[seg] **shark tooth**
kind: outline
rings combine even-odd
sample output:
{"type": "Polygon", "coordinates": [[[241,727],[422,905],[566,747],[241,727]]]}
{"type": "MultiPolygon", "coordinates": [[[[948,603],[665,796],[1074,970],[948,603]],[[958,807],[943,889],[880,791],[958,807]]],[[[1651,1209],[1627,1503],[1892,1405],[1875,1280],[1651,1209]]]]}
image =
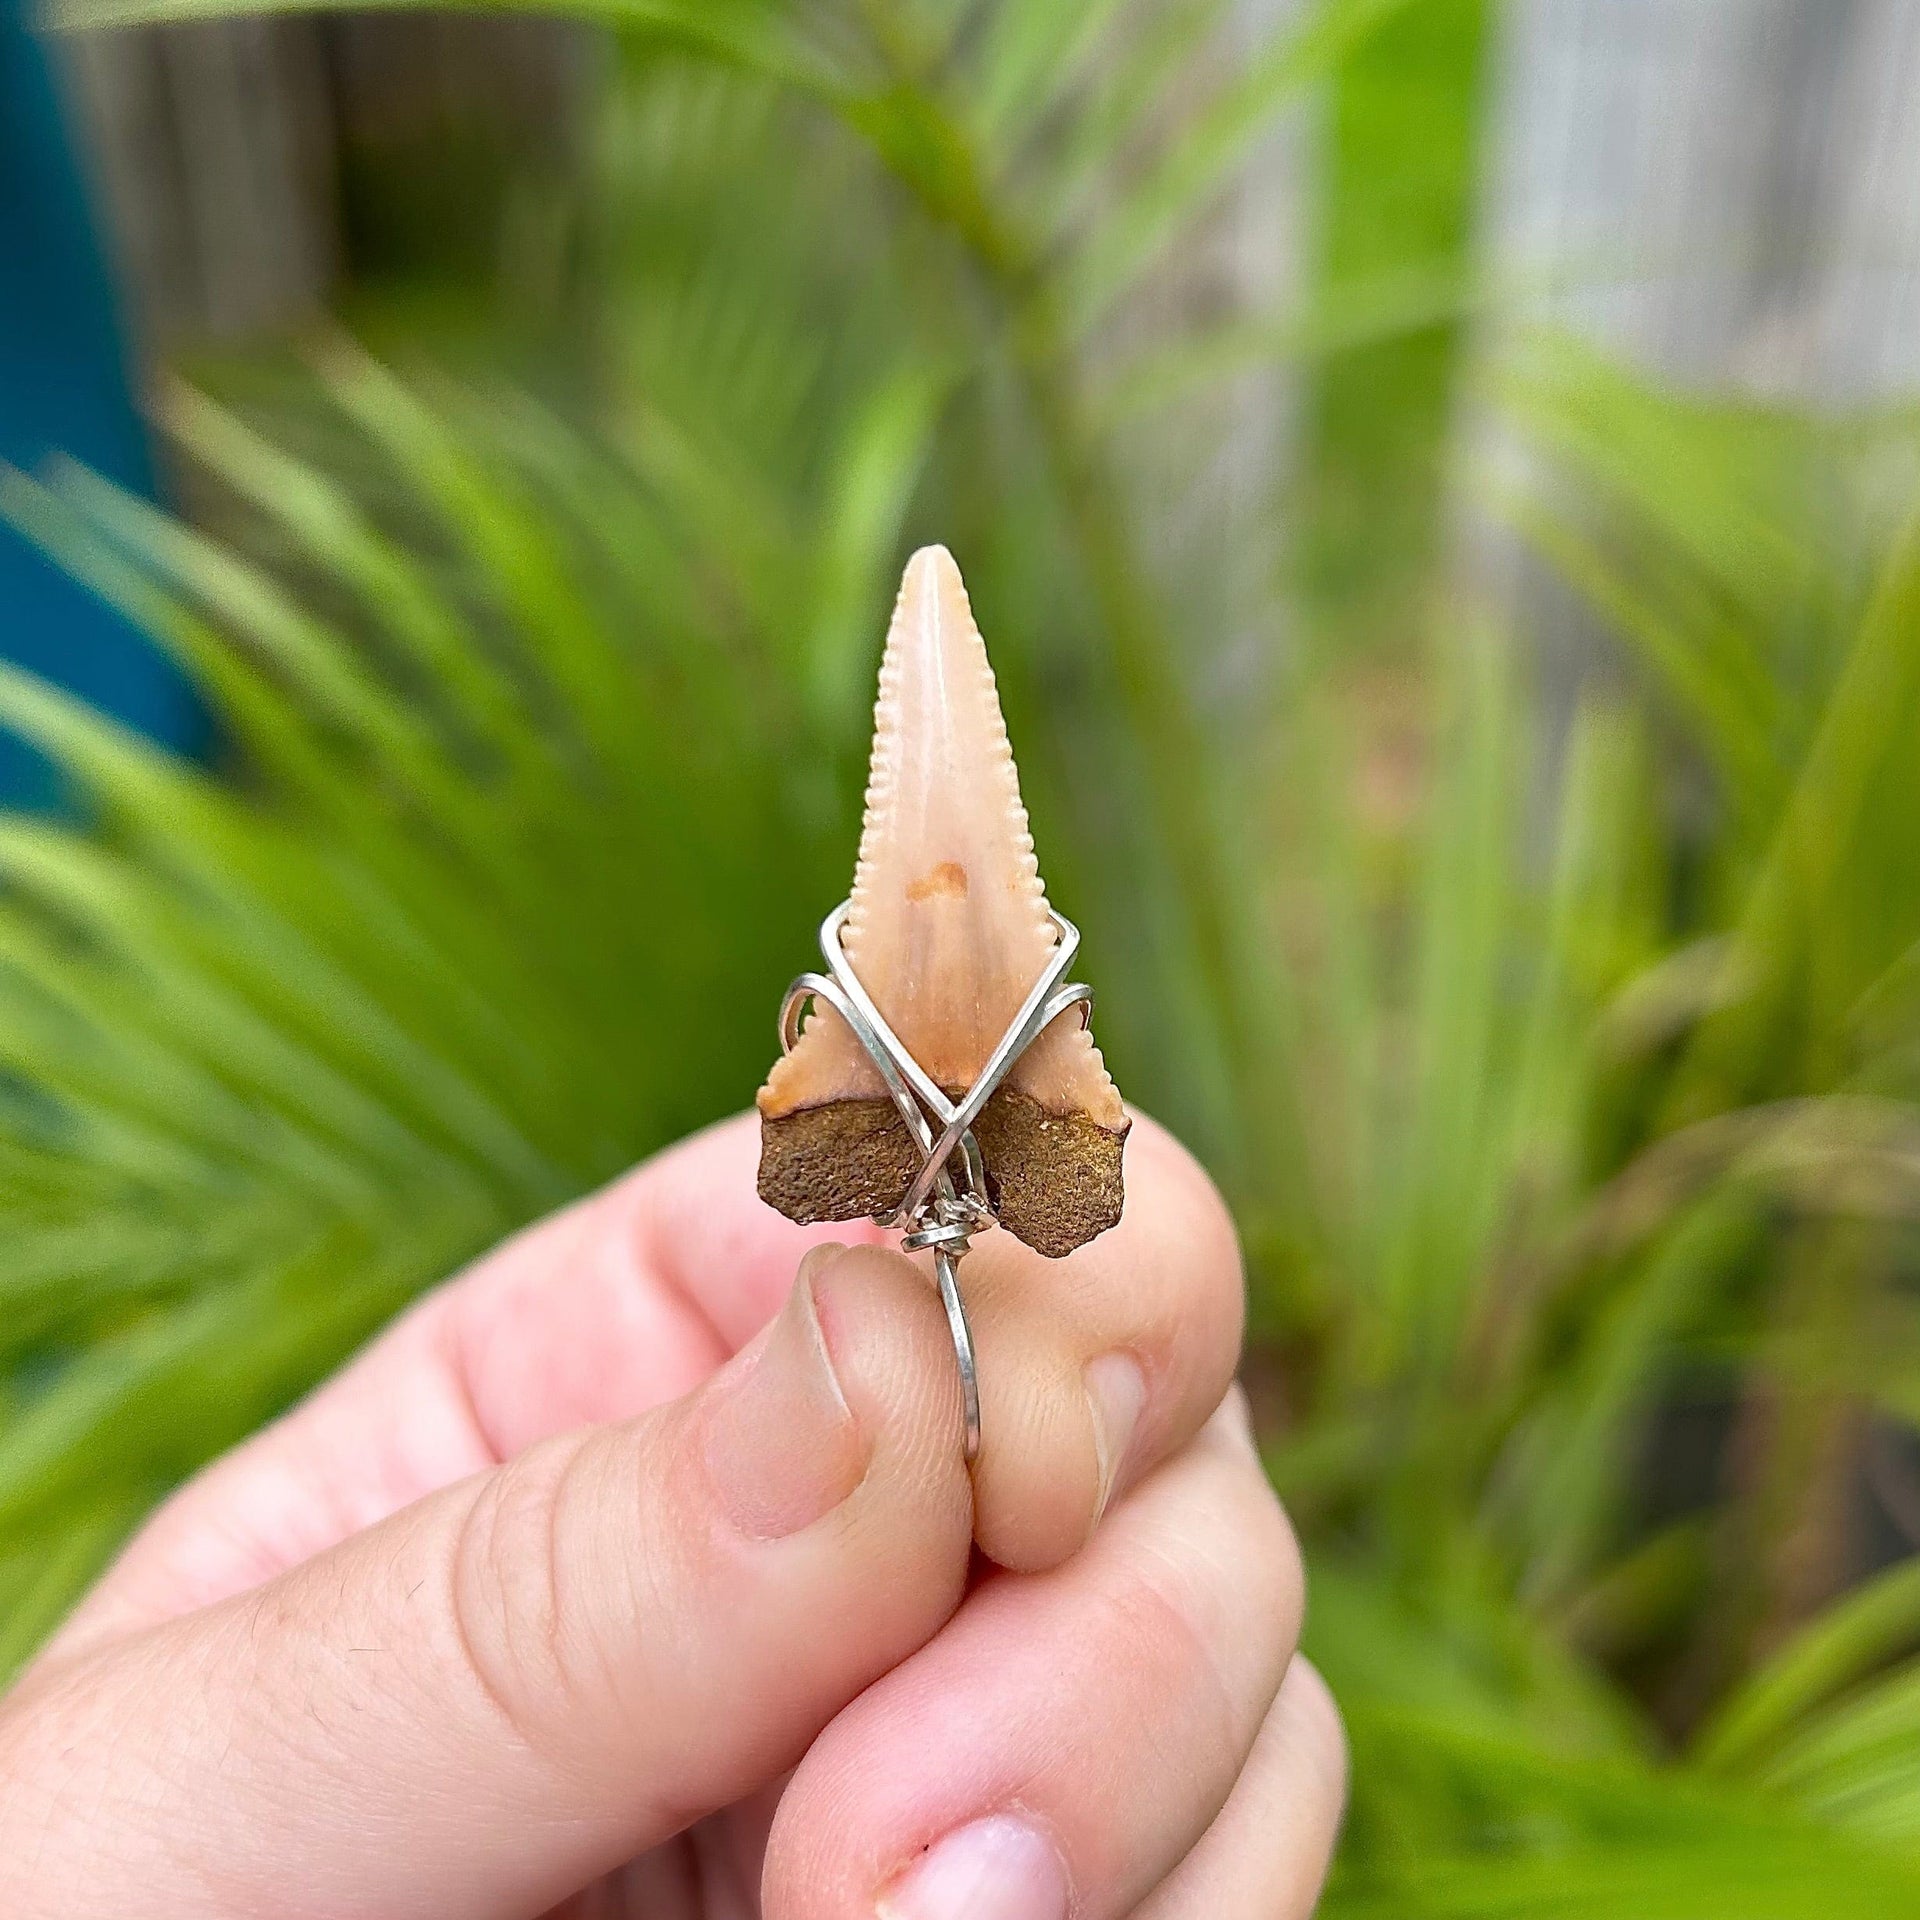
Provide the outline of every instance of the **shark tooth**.
{"type": "MultiPolygon", "coordinates": [[[[863,829],[842,944],[848,963],[901,1043],[950,1099],[969,1089],[1055,953],[1059,934],[1049,913],[992,671],[956,564],[943,546],[915,552],[906,569],[882,660],[863,829]]],[[[1121,1166],[1129,1116],[1076,1007],[1067,1009],[1034,1040],[989,1099],[974,1127],[999,1223],[1042,1254],[1058,1258],[1118,1221],[1123,1201],[1121,1166]]],[[[797,1222],[889,1215],[899,1204],[922,1158],[873,1064],[841,1016],[818,1004],[791,1051],[776,1063],[756,1102],[763,1122],[759,1194],[797,1222]]]]}

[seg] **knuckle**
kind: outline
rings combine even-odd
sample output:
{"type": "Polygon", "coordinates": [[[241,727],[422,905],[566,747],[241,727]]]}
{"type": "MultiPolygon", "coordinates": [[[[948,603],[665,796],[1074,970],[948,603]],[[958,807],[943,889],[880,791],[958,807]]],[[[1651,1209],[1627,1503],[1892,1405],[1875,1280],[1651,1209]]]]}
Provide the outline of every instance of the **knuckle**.
{"type": "Polygon", "coordinates": [[[1250,1491],[1246,1536],[1249,1560],[1259,1600],[1267,1614],[1283,1622],[1285,1647],[1290,1654],[1298,1638],[1305,1607],[1306,1571],[1299,1539],[1282,1504],[1263,1478],[1250,1491]]]}
{"type": "Polygon", "coordinates": [[[1251,1429],[1244,1390],[1234,1384],[1202,1434],[1209,1505],[1216,1511],[1221,1535],[1232,1540],[1236,1570],[1261,1608],[1279,1613],[1296,1632],[1304,1608],[1306,1568],[1297,1533],[1267,1474],[1251,1429]]]}
{"type": "Polygon", "coordinates": [[[1141,1696],[1156,1703],[1183,1699],[1190,1724],[1211,1719],[1220,1743],[1228,1745],[1237,1716],[1231,1683],[1215,1656],[1214,1638],[1204,1618],[1209,1608],[1192,1593],[1193,1570],[1171,1555],[1156,1553],[1143,1557],[1131,1582],[1097,1598],[1089,1608],[1085,1644],[1090,1648],[1124,1648],[1142,1682],[1141,1696]]]}
{"type": "Polygon", "coordinates": [[[1343,1716],[1332,1691],[1314,1663],[1301,1654],[1292,1663],[1286,1686],[1287,1703],[1299,1729],[1299,1744],[1336,1806],[1344,1802],[1349,1774],[1350,1752],[1343,1716]]]}
{"type": "Polygon", "coordinates": [[[576,1692],[565,1651],[555,1527],[562,1490],[575,1456],[573,1448],[551,1444],[536,1447],[489,1474],[458,1524],[450,1557],[446,1604],[457,1656],[480,1710],[503,1726],[509,1736],[540,1758],[563,1760],[569,1706],[576,1692]]]}
{"type": "Polygon", "coordinates": [[[554,1773],[570,1783],[603,1775],[610,1754],[642,1751],[665,1699],[691,1699],[714,1674],[689,1623],[688,1596],[721,1590],[728,1549],[686,1498],[692,1428],[658,1412],[622,1426],[594,1429],[539,1444],[489,1476],[457,1530],[449,1600],[460,1656],[482,1713],[554,1773]],[[675,1666],[659,1657],[667,1643],[677,1643],[675,1666]]]}
{"type": "MultiPolygon", "coordinates": [[[[1298,1539],[1284,1510],[1263,1477],[1238,1458],[1211,1466],[1196,1505],[1207,1514],[1178,1561],[1183,1576],[1172,1591],[1199,1626],[1192,1637],[1215,1666],[1221,1692],[1242,1713],[1251,1704],[1257,1720],[1271,1704],[1295,1655],[1304,1611],[1305,1571],[1298,1539]]],[[[1251,1723],[1240,1728],[1251,1739],[1251,1723]]]]}
{"type": "Polygon", "coordinates": [[[1252,1740],[1260,1709],[1244,1672],[1245,1658],[1222,1634],[1217,1597],[1199,1590],[1211,1582],[1206,1572],[1174,1555],[1155,1555],[1144,1562],[1131,1589],[1112,1595],[1100,1623],[1114,1644],[1129,1649],[1129,1659],[1151,1666],[1141,1696],[1154,1701],[1157,1718],[1168,1701],[1180,1701],[1184,1740],[1195,1763],[1209,1778],[1229,1777],[1238,1770],[1252,1740]]]}

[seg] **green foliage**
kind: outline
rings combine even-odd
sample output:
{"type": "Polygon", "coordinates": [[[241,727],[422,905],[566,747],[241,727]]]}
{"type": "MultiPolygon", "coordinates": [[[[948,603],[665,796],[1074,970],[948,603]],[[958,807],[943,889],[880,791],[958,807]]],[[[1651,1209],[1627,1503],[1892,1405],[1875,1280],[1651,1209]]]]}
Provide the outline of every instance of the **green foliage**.
{"type": "MultiPolygon", "coordinates": [[[[0,716],[68,769],[86,823],[0,822],[0,1302],[0,1659],[19,1659],[155,1493],[322,1373],[412,1293],[509,1229],[750,1093],[773,1043],[764,1021],[848,869],[872,667],[900,555],[919,536],[955,546],[992,643],[1053,892],[1087,930],[1104,1043],[1128,1092],[1185,1132],[1222,1179],[1247,1239],[1269,1458],[1316,1566],[1309,1642],[1347,1708],[1357,1760],[1350,1834],[1328,1910],[1353,1915],[1884,1916],[1920,1902],[1920,1600],[1910,1560],[1877,1570],[1844,1525],[1876,1476],[1900,1481],[1920,1417],[1913,1222],[1920,1214],[1920,604],[1913,421],[1820,420],[1669,395],[1560,341],[1530,341],[1474,367],[1474,399],[1531,451],[1533,483],[1493,502],[1615,636],[1569,699],[1543,699],[1529,618],[1458,612],[1435,532],[1478,480],[1440,459],[1463,365],[1460,321],[1494,298],[1464,264],[1483,10],[1451,0],[1324,0],[1256,48],[1225,5],[644,3],[597,6],[612,56],[561,239],[537,382],[382,365],[340,340],[266,403],[171,389],[162,413],[198,483],[191,527],[72,471],[6,479],[5,510],[185,659],[222,712],[233,762],[214,775],[174,765],[29,680],[0,677],[0,716]],[[1199,311],[1177,297],[1280,111],[1327,83],[1337,103],[1329,246],[1312,300],[1283,312],[1199,311]],[[1288,356],[1314,385],[1308,481],[1392,492],[1369,544],[1279,521],[1300,481],[1272,472],[1240,493],[1194,478],[1288,356]],[[1304,558],[1313,644],[1282,638],[1304,558]]],[[[76,21],[221,10],[194,0],[74,0],[76,21]]]]}
{"type": "MultiPolygon", "coordinates": [[[[1296,489],[1297,600],[1319,643],[1354,651],[1423,624],[1422,596],[1432,583],[1457,363],[1465,335],[1457,312],[1441,307],[1427,325],[1381,340],[1360,339],[1329,356],[1307,392],[1308,421],[1296,489]]],[[[1428,0],[1403,9],[1344,64],[1333,83],[1320,210],[1320,273],[1328,287],[1379,285],[1421,270],[1439,284],[1460,284],[1467,275],[1474,205],[1480,182],[1481,79],[1491,12],[1486,0],[1428,0]]]]}
{"type": "MultiPolygon", "coordinates": [[[[16,1387],[0,1468],[0,1532],[26,1580],[66,1532],[76,1498],[128,1512],[330,1367],[410,1294],[516,1225],[737,1102],[763,1071],[764,1031],[685,1014],[769,1003],[837,868],[834,798],[810,782],[819,754],[737,580],[674,552],[656,504],[528,403],[457,430],[450,416],[342,347],[325,378],[411,517],[404,547],[343,492],[201,397],[178,395],[172,420],[185,446],[254,508],[276,572],[76,471],[5,484],[10,514],[179,652],[216,700],[240,763],[231,779],[176,765],[31,680],[0,676],[0,715],[68,769],[91,826],[1,822],[0,1041],[9,1071],[5,1357],[16,1387]]],[[[820,596],[880,599],[890,558],[871,535],[886,482],[876,465],[857,529],[822,527],[839,560],[820,596]]]]}

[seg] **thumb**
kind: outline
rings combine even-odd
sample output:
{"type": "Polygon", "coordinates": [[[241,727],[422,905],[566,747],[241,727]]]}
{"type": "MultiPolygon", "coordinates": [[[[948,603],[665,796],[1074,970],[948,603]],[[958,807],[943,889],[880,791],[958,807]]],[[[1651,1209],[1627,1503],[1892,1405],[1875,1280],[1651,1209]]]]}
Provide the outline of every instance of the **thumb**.
{"type": "Polygon", "coordinates": [[[0,1911],[18,1920],[82,1911],[205,1920],[211,1915],[528,1916],[790,1767],[839,1708],[932,1635],[960,1599],[972,1521],[950,1350],[931,1288],[906,1260],[871,1248],[810,1254],[786,1307],[759,1339],[694,1393],[629,1424],[566,1435],[414,1506],[251,1593],[34,1672],[0,1711],[0,1911]]]}

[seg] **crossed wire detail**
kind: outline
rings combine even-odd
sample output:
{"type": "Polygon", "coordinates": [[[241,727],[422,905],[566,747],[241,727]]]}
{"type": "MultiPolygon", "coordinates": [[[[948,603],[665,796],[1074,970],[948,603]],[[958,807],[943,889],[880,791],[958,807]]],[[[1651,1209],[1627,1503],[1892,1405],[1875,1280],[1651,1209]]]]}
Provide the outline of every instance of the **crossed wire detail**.
{"type": "Polygon", "coordinates": [[[789,987],[780,1011],[780,1041],[784,1054],[797,1043],[808,1003],[823,1002],[841,1016],[872,1061],[923,1157],[899,1204],[890,1214],[874,1216],[878,1224],[903,1231],[903,1251],[933,1251],[936,1277],[953,1342],[962,1390],[965,1459],[971,1464],[979,1452],[982,1425],[972,1335],[957,1280],[957,1263],[969,1251],[971,1236],[997,1223],[972,1125],[1021,1055],[1058,1015],[1077,1006],[1083,1027],[1090,1023],[1094,992],[1083,983],[1060,984],[1080,944],[1079,930],[1064,916],[1048,909],[1059,938],[1052,957],[973,1084],[956,1104],[925,1072],[889,1026],[848,962],[840,937],[852,903],[843,900],[821,924],[820,943],[828,973],[802,972],[789,987]]]}

